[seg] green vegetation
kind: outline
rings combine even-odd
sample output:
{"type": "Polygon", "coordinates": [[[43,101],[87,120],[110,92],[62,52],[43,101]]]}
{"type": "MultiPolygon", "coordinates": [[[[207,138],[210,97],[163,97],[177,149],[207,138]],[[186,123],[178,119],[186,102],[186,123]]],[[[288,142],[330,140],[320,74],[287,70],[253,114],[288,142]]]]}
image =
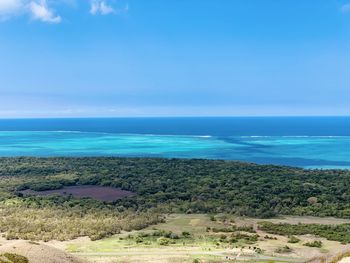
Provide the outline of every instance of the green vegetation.
{"type": "Polygon", "coordinates": [[[317,240],[310,242],[305,242],[307,243],[303,244],[304,246],[313,247],[321,248],[322,246],[322,241],[318,241],[317,240]]]}
{"type": "Polygon", "coordinates": [[[291,253],[293,251],[292,248],[288,247],[290,246],[285,246],[283,247],[278,248],[274,251],[277,253],[283,254],[286,253],[291,253]]]}
{"type": "Polygon", "coordinates": [[[12,253],[2,253],[4,254],[0,254],[0,263],[29,263],[29,261],[26,257],[12,253]]]}
{"type": "Polygon", "coordinates": [[[275,237],[266,235],[265,234],[264,239],[271,240],[279,240],[275,237]]]}
{"type": "Polygon", "coordinates": [[[300,241],[300,239],[294,236],[290,236],[288,242],[289,243],[299,243],[300,241]]]}
{"type": "MultiPolygon", "coordinates": [[[[337,241],[345,243],[350,243],[350,224],[329,225],[315,224],[288,224],[284,223],[274,224],[270,222],[259,222],[259,229],[272,234],[283,235],[287,236],[294,235],[301,235],[310,234],[325,238],[329,240],[337,241]]],[[[293,241],[298,241],[297,240],[293,238],[293,241]]],[[[292,240],[292,236],[289,240],[290,241],[292,240]]],[[[310,246],[309,244],[306,246],[310,246]]],[[[319,242],[321,241],[314,241],[319,242]]],[[[294,243],[296,242],[289,242],[294,243]]],[[[315,244],[317,243],[310,243],[315,244]]]]}
{"type": "Polygon", "coordinates": [[[268,165],[259,165],[229,161],[135,158],[0,158],[0,176],[9,183],[0,185],[0,189],[7,197],[13,195],[15,190],[31,189],[35,190],[54,189],[69,185],[106,185],[136,192],[137,196],[117,201],[114,205],[141,210],[156,208],[161,212],[218,213],[224,212],[239,215],[259,217],[270,217],[281,214],[350,217],[350,172],[339,170],[307,170],[296,168],[268,165]]]}
{"type": "Polygon", "coordinates": [[[5,238],[10,239],[42,240],[47,241],[55,239],[61,241],[73,239],[82,236],[88,236],[93,240],[99,239],[119,233],[122,229],[127,231],[141,229],[147,226],[161,221],[161,219],[157,214],[142,212],[126,211],[120,212],[109,207],[103,208],[94,208],[80,207],[78,202],[76,205],[67,199],[65,204],[62,199],[59,199],[60,206],[53,204],[54,198],[46,200],[37,200],[33,199],[23,200],[11,200],[11,202],[18,201],[14,203],[3,202],[0,206],[0,232],[5,233],[5,238]]]}
{"type": "Polygon", "coordinates": [[[344,252],[346,253],[342,253],[337,255],[331,259],[330,263],[339,263],[337,262],[341,261],[341,259],[348,257],[350,257],[350,252],[344,252]]]}
{"type": "Polygon", "coordinates": [[[206,236],[194,236],[188,232],[184,232],[181,234],[170,231],[162,230],[156,230],[154,231],[146,232],[142,232],[122,238],[123,241],[127,242],[128,245],[134,244],[136,245],[153,246],[156,244],[162,246],[166,246],[170,245],[174,246],[193,245],[203,242],[209,243],[213,247],[217,247],[221,246],[225,247],[230,244],[238,243],[247,245],[257,243],[259,235],[252,235],[244,234],[240,232],[235,232],[229,234],[225,232],[218,234],[214,232],[206,233],[206,236]]]}
{"type": "Polygon", "coordinates": [[[167,218],[165,222],[154,225],[138,231],[133,231],[129,233],[123,232],[112,237],[94,241],[76,240],[68,243],[67,247],[69,252],[91,252],[95,253],[104,252],[124,252],[126,247],[132,251],[141,251],[156,250],[167,251],[178,251],[182,253],[188,249],[199,252],[196,255],[208,254],[211,250],[214,255],[227,249],[236,249],[238,253],[242,247],[253,250],[257,253],[262,253],[262,249],[258,246],[259,237],[254,234],[238,232],[240,231],[230,233],[224,232],[218,233],[205,231],[207,227],[215,228],[219,228],[225,224],[218,220],[214,222],[210,220],[209,215],[199,214],[170,214],[167,218]]]}
{"type": "MultiPolygon", "coordinates": [[[[233,215],[268,218],[281,214],[350,217],[350,172],[339,170],[308,170],[280,166],[251,164],[231,161],[178,159],[133,158],[0,158],[0,232],[6,232],[6,238],[41,239],[48,240],[52,239],[65,240],[88,234],[93,239],[98,239],[118,233],[122,230],[140,229],[163,220],[160,215],[166,213],[205,213],[214,214],[223,213],[233,215]],[[90,185],[111,186],[134,192],[136,195],[108,203],[87,198],[78,199],[71,196],[58,197],[25,196],[20,192],[27,189],[36,190],[58,189],[74,185],[90,185]]],[[[239,231],[255,233],[254,229],[248,225],[237,229],[229,219],[212,216],[213,221],[227,222],[218,229],[212,229],[208,231],[231,232],[239,231]]],[[[345,236],[332,239],[348,242],[349,238],[345,236]]]]}

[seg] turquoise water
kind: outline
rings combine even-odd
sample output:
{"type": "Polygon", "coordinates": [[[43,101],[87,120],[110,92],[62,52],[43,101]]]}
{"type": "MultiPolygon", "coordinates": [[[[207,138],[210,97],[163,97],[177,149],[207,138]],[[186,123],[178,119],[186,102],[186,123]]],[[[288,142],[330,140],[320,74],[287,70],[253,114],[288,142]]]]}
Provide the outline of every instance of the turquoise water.
{"type": "Polygon", "coordinates": [[[269,164],[280,164],[312,168],[350,168],[350,137],[346,136],[247,136],[171,135],[123,134],[119,134],[96,132],[45,131],[1,131],[0,136],[0,156],[134,156],[193,158],[206,158],[215,159],[238,160],[269,164]]]}
{"type": "Polygon", "coordinates": [[[350,117],[239,117],[225,118],[221,117],[203,118],[133,118],[39,119],[0,120],[0,156],[113,156],[199,158],[238,160],[266,164],[279,164],[311,168],[350,168],[350,117]]]}

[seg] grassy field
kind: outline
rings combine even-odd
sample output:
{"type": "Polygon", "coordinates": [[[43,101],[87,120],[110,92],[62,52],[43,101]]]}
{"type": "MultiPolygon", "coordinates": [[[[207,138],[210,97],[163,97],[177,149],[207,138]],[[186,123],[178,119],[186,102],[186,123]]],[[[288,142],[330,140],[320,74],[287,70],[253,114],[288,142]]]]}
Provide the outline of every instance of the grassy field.
{"type": "MultiPolygon", "coordinates": [[[[250,262],[304,262],[309,259],[322,257],[330,258],[345,251],[350,250],[350,245],[343,245],[339,243],[308,235],[296,237],[301,241],[297,243],[288,243],[289,237],[268,234],[257,229],[257,223],[262,220],[220,215],[213,216],[201,214],[171,214],[166,217],[166,222],[155,225],[139,231],[125,232],[112,237],[96,241],[91,241],[87,238],[80,238],[72,241],[62,242],[53,241],[48,243],[94,262],[194,262],[228,262],[235,259],[250,262]],[[315,240],[323,241],[321,248],[303,246],[303,243],[316,241],[315,240]],[[243,238],[237,238],[237,231],[230,232],[231,227],[238,229],[243,238]],[[236,232],[236,241],[230,242],[236,232]],[[248,238],[253,236],[258,236],[256,240],[248,238]],[[169,237],[159,236],[160,232],[169,237]],[[286,245],[290,249],[285,249],[286,245]]],[[[338,224],[350,222],[350,220],[327,218],[305,217],[285,217],[278,219],[271,219],[270,222],[287,222],[296,224],[302,222],[325,224],[326,223],[338,224]]]]}

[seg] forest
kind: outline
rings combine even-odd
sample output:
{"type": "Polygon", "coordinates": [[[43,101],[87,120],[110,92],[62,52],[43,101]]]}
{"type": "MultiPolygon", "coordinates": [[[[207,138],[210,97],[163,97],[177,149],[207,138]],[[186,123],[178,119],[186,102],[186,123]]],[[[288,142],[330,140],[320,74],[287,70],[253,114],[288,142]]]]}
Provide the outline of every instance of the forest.
{"type": "Polygon", "coordinates": [[[227,213],[239,216],[270,218],[281,214],[290,215],[332,216],[346,218],[350,218],[350,171],[342,170],[313,170],[271,165],[261,165],[231,161],[194,159],[120,158],[95,157],[87,158],[35,158],[20,157],[16,158],[0,158],[0,210],[1,216],[0,231],[8,233],[8,238],[43,239],[49,240],[54,237],[63,240],[86,235],[96,239],[111,235],[125,229],[139,229],[162,220],[162,213],[227,213]],[[104,202],[88,198],[76,198],[72,196],[25,196],[20,192],[27,189],[39,191],[80,185],[90,185],[109,186],[131,191],[136,195],[109,202],[104,202]],[[70,225],[72,229],[66,231],[64,226],[70,225]],[[28,227],[28,219],[35,223],[28,227]],[[43,218],[51,218],[54,220],[40,220],[43,218]],[[19,217],[20,212],[24,215],[19,217]],[[77,229],[78,220],[80,225],[77,229]]]}

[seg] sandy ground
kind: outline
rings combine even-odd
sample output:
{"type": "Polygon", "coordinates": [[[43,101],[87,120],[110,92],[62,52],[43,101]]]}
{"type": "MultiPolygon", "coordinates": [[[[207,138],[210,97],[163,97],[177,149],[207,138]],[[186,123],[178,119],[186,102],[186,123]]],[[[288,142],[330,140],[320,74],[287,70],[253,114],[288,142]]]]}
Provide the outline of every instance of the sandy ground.
{"type": "Polygon", "coordinates": [[[258,221],[259,222],[264,221],[268,221],[274,223],[283,223],[296,224],[300,223],[311,224],[313,223],[318,224],[332,224],[334,225],[339,224],[350,223],[350,219],[345,219],[330,217],[325,217],[297,216],[287,216],[278,218],[270,219],[247,218],[242,217],[242,218],[238,217],[235,221],[238,225],[247,225],[252,224],[256,225],[258,221]]]}
{"type": "MultiPolygon", "coordinates": [[[[276,247],[281,246],[281,243],[293,248],[293,252],[289,254],[290,256],[300,258],[308,259],[321,257],[327,260],[329,260],[336,255],[341,254],[345,252],[350,251],[350,244],[346,245],[343,245],[338,242],[333,241],[329,241],[323,238],[317,238],[311,235],[297,236],[302,241],[297,244],[291,244],[287,243],[288,239],[287,237],[275,235],[267,234],[270,236],[277,237],[279,240],[270,240],[267,242],[259,242],[259,247],[266,251],[271,255],[279,255],[274,252],[276,247]],[[318,240],[322,241],[324,248],[321,250],[317,248],[313,248],[302,246],[302,243],[308,242],[308,241],[318,240]]],[[[321,217],[301,216],[286,216],[281,218],[271,219],[241,218],[237,218],[235,221],[237,225],[253,225],[259,235],[262,236],[266,235],[266,233],[262,231],[258,230],[257,223],[261,221],[268,221],[274,223],[283,223],[296,224],[301,223],[310,224],[314,223],[319,224],[332,224],[334,225],[339,224],[350,223],[350,219],[343,219],[331,217],[327,217],[319,218],[321,217]]]]}
{"type": "Polygon", "coordinates": [[[13,241],[8,243],[1,246],[0,249],[0,253],[12,253],[24,256],[29,260],[29,263],[86,263],[89,261],[74,256],[56,248],[46,245],[32,242],[24,241],[13,241]]]}
{"type": "Polygon", "coordinates": [[[341,259],[338,263],[350,263],[350,257],[346,257],[346,258],[341,259]]]}

